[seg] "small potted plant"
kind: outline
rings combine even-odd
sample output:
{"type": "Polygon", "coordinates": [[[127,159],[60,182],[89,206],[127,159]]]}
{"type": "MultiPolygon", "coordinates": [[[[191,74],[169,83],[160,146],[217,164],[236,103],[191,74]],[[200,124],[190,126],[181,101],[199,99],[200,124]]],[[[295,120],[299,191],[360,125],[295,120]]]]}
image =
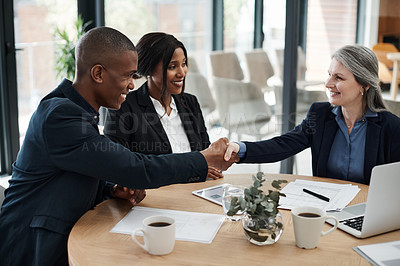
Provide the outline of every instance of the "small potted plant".
{"type": "Polygon", "coordinates": [[[265,181],[263,178],[264,174],[262,172],[258,172],[255,176],[253,174],[253,185],[245,189],[244,193],[244,197],[233,197],[231,203],[230,208],[227,215],[231,216],[236,214],[239,211],[244,211],[244,217],[242,220],[245,233],[250,242],[257,245],[266,245],[276,243],[283,232],[283,218],[278,209],[280,196],[286,196],[280,192],[282,183],[287,183],[287,180],[274,180],[271,184],[275,190],[268,190],[267,195],[263,190],[259,189],[265,181]]]}
{"type": "Polygon", "coordinates": [[[84,23],[82,17],[79,15],[77,20],[74,25],[75,27],[75,32],[70,34],[64,29],[64,30],[57,27],[55,33],[55,37],[60,40],[56,43],[55,58],[55,66],[56,74],[58,78],[66,78],[72,81],[74,79],[75,69],[75,49],[76,43],[82,35],[84,35],[88,26],[93,22],[91,21],[84,23]]]}

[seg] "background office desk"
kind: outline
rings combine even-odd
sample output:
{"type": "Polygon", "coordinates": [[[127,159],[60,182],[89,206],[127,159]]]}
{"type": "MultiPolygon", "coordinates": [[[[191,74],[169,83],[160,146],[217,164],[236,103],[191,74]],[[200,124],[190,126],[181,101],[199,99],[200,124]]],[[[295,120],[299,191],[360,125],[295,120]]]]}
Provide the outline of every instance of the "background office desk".
{"type": "MultiPolygon", "coordinates": [[[[69,236],[68,247],[69,260],[72,265],[195,265],[259,265],[263,264],[282,265],[319,265],[323,264],[340,265],[370,265],[351,248],[360,245],[399,240],[400,236],[400,230],[362,240],[357,239],[339,230],[321,238],[317,248],[310,250],[296,248],[290,211],[281,210],[284,220],[284,231],[278,242],[270,246],[257,246],[252,244],[246,239],[240,222],[231,222],[225,221],[211,244],[206,244],[183,241],[176,241],[174,250],[171,254],[163,256],[154,256],[150,255],[133,242],[130,235],[118,234],[109,232],[127,213],[131,207],[127,201],[117,200],[107,200],[88,212],[76,223],[69,236]]],[[[188,211],[222,214],[222,207],[190,194],[192,191],[226,182],[232,184],[248,185],[252,182],[251,174],[239,174],[237,175],[228,175],[223,179],[202,183],[173,185],[154,190],[147,190],[147,196],[139,206],[188,211]]],[[[347,183],[339,180],[302,176],[271,174],[266,174],[267,179],[265,187],[274,179],[286,179],[293,182],[296,178],[318,181],[322,181],[338,183],[347,183]]],[[[366,201],[368,186],[358,184],[361,190],[351,204],[366,201]]],[[[325,231],[330,226],[325,224],[325,231]]]]}

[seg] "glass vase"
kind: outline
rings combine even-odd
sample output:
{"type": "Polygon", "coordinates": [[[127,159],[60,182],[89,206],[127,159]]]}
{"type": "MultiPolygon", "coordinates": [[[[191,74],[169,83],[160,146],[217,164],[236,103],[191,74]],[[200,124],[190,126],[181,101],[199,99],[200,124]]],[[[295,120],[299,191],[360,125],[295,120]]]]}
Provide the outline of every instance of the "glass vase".
{"type": "Polygon", "coordinates": [[[263,217],[259,216],[253,217],[246,212],[242,220],[243,226],[244,231],[247,238],[250,242],[256,245],[270,245],[276,243],[279,239],[283,231],[283,217],[279,211],[276,216],[263,217]]]}

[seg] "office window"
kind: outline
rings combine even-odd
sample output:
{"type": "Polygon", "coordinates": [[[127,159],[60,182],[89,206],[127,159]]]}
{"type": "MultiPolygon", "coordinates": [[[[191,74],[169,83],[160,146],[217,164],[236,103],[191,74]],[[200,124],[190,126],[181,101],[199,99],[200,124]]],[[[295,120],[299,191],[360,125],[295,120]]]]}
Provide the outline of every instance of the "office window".
{"type": "MultiPolygon", "coordinates": [[[[4,162],[3,158],[1,158],[0,161],[0,175],[5,172],[5,168],[4,170],[5,167],[3,166],[4,162]]],[[[5,150],[5,146],[4,148],[3,143],[4,142],[0,141],[0,154],[3,156],[5,150]]],[[[0,134],[0,137],[2,137],[2,134],[0,134]]],[[[0,119],[1,121],[1,116],[0,119]]]]}
{"type": "Polygon", "coordinates": [[[331,60],[331,56],[336,50],[345,45],[350,44],[355,44],[356,38],[357,4],[357,0],[339,0],[335,1],[325,0],[308,0],[308,14],[307,37],[307,55],[306,59],[307,65],[306,79],[313,80],[319,80],[327,78],[327,71],[331,60]]]}
{"type": "Polygon", "coordinates": [[[149,32],[159,31],[171,34],[184,43],[190,57],[194,57],[202,72],[206,74],[206,55],[211,49],[211,22],[212,24],[211,0],[140,0],[136,1],[122,0],[105,0],[105,22],[106,26],[114,27],[124,33],[136,44],[139,39],[145,34],[149,32]]]}
{"type": "MultiPolygon", "coordinates": [[[[305,78],[308,80],[324,80],[330,63],[330,58],[333,52],[345,45],[355,43],[356,30],[357,0],[340,0],[336,1],[324,0],[308,0],[307,29],[306,58],[306,65],[307,69],[305,78]]],[[[284,49],[285,45],[285,24],[286,6],[285,1],[264,0],[264,24],[263,28],[265,36],[264,40],[263,47],[271,56],[270,61],[276,62],[276,49],[284,49]]],[[[320,88],[324,91],[324,85],[320,88]]],[[[281,71],[275,68],[276,72],[281,71]]]]}
{"type": "Polygon", "coordinates": [[[77,16],[77,4],[76,0],[14,0],[15,47],[20,50],[16,53],[19,115],[19,123],[21,142],[21,146],[32,114],[35,110],[41,98],[53,90],[61,80],[56,78],[56,74],[54,68],[55,31],[56,27],[68,30],[72,35],[73,30],[73,26],[77,16]]]}
{"type": "Polygon", "coordinates": [[[224,1],[224,50],[232,50],[236,52],[239,56],[245,52],[250,50],[253,48],[254,34],[254,8],[255,4],[254,0],[239,0],[235,1],[224,1]]]}
{"type": "Polygon", "coordinates": [[[277,56],[276,51],[279,49],[284,49],[285,45],[285,38],[286,16],[286,1],[282,0],[264,0],[264,22],[263,26],[264,38],[263,46],[264,50],[268,53],[270,61],[274,67],[275,74],[279,76],[281,69],[278,68],[277,56]]]}

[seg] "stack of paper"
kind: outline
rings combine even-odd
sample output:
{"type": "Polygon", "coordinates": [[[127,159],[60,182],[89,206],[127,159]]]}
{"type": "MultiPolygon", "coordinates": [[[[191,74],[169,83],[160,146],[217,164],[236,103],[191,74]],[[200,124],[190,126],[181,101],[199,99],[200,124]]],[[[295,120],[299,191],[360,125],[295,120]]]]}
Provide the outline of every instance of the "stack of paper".
{"type": "Polygon", "coordinates": [[[286,194],[286,197],[280,197],[280,204],[279,208],[284,209],[291,209],[298,206],[311,206],[320,208],[326,211],[340,211],[350,203],[360,190],[358,186],[350,184],[337,184],[296,179],[295,182],[291,182],[284,187],[281,191],[282,193],[286,194]],[[304,188],[328,198],[329,198],[329,202],[316,197],[304,192],[304,188]]]}
{"type": "Polygon", "coordinates": [[[178,211],[135,206],[130,211],[121,221],[112,228],[110,232],[114,233],[131,234],[136,228],[143,228],[142,222],[144,218],[151,216],[159,215],[171,217],[175,220],[176,232],[176,240],[181,240],[205,243],[211,243],[225,218],[225,216],[221,215],[205,213],[178,211]]]}
{"type": "Polygon", "coordinates": [[[365,258],[369,262],[374,265],[400,265],[400,241],[394,241],[390,242],[366,245],[354,247],[353,249],[365,258]]]}

